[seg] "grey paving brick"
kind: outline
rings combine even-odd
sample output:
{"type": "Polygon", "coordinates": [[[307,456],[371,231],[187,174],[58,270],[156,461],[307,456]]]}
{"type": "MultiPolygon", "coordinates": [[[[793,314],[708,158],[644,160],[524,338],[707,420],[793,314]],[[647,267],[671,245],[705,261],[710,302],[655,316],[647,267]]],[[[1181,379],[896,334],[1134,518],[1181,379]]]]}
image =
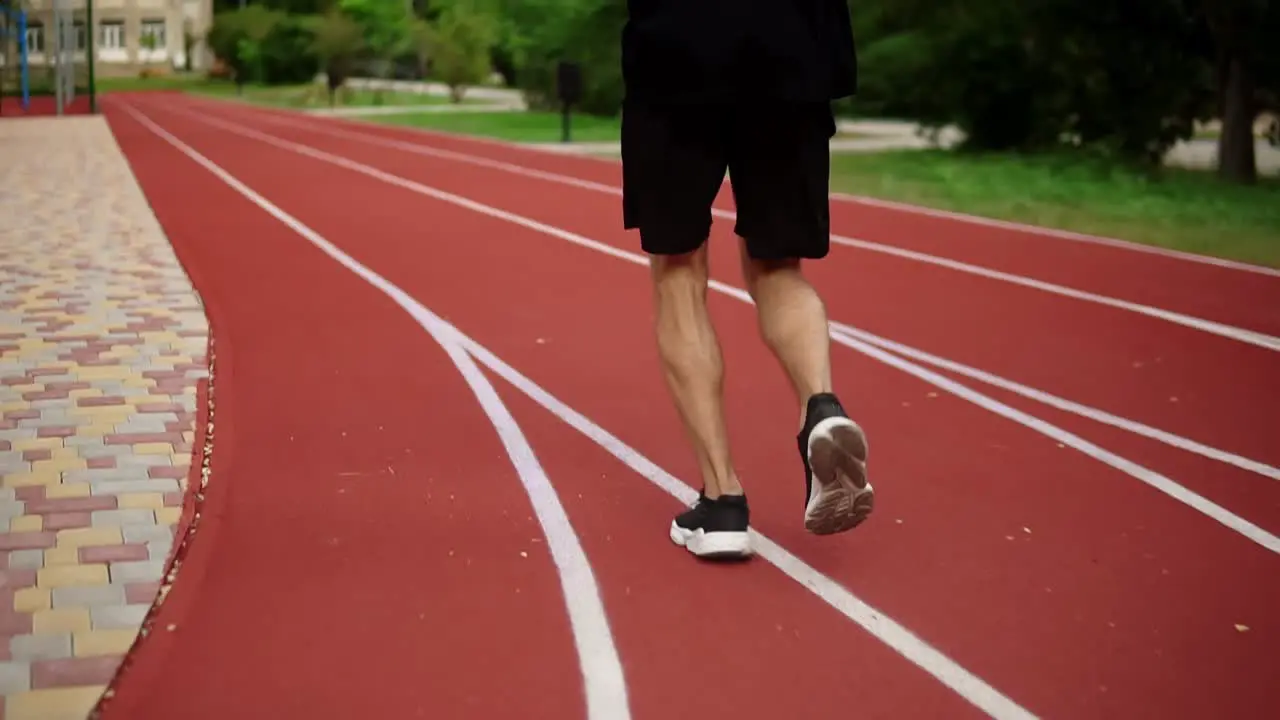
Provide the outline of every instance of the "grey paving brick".
{"type": "Polygon", "coordinates": [[[51,413],[57,416],[67,416],[66,411],[75,406],[72,398],[59,399],[49,399],[35,400],[30,402],[30,406],[34,409],[42,410],[42,417],[47,417],[50,415],[49,410],[56,409],[62,409],[63,413],[51,413]]]}
{"type": "MultiPolygon", "coordinates": [[[[148,414],[133,417],[128,422],[115,425],[116,432],[121,434],[142,433],[162,433],[167,432],[165,414],[152,415],[148,414]]],[[[177,418],[172,414],[168,414],[168,421],[173,421],[177,418]]]]}
{"type": "Polygon", "coordinates": [[[167,536],[146,542],[150,560],[163,562],[168,558],[173,546],[173,537],[171,532],[167,536]]]}
{"type": "Polygon", "coordinates": [[[0,501],[13,501],[16,497],[16,493],[14,488],[8,487],[0,488],[0,501]]]}
{"type": "MultiPolygon", "coordinates": [[[[111,495],[127,493],[156,492],[175,492],[180,489],[177,479],[146,479],[144,480],[119,480],[97,481],[91,483],[91,494],[96,495],[111,495]]],[[[139,471],[145,476],[147,468],[133,468],[139,471]]],[[[67,482],[75,482],[68,479],[67,482]]]]}
{"type": "MultiPolygon", "coordinates": [[[[70,374],[64,373],[65,374],[51,375],[45,375],[39,376],[38,381],[41,383],[61,383],[78,381],[78,378],[70,374]]],[[[49,354],[57,354],[55,352],[49,354]]]]}
{"type": "Polygon", "coordinates": [[[40,549],[23,549],[21,550],[15,550],[10,553],[8,562],[11,569],[39,569],[43,567],[44,551],[40,549]]]}
{"type": "Polygon", "coordinates": [[[11,500],[0,501],[0,519],[6,520],[20,516],[24,514],[25,503],[21,501],[11,500]]]}
{"type": "Polygon", "coordinates": [[[90,609],[91,620],[93,629],[131,629],[140,627],[151,606],[144,604],[95,607],[90,609]]]}
{"type": "Polygon", "coordinates": [[[10,648],[12,659],[19,661],[28,661],[65,658],[71,656],[72,648],[70,634],[40,634],[38,635],[18,635],[10,638],[10,648]]]}
{"type": "Polygon", "coordinates": [[[30,665],[26,662],[0,662],[0,695],[7,695],[25,691],[30,689],[31,680],[30,665]]]}
{"type": "Polygon", "coordinates": [[[117,467],[148,467],[171,466],[172,464],[171,455],[124,455],[117,457],[117,467]]]}
{"type": "Polygon", "coordinates": [[[146,469],[137,467],[127,468],[118,468],[89,469],[68,471],[64,475],[64,482],[87,482],[95,484],[102,482],[132,481],[143,480],[148,478],[146,469]]]}
{"type": "Polygon", "coordinates": [[[0,430],[0,439],[3,439],[12,441],[17,440],[32,439],[36,437],[36,427],[20,427],[14,429],[4,430],[0,430]]]}
{"type": "MultiPolygon", "coordinates": [[[[123,541],[127,544],[162,542],[172,542],[173,532],[170,526],[156,524],[152,523],[142,525],[128,525],[122,526],[123,541]]],[[[150,555],[153,560],[157,559],[154,555],[150,555]]]]}
{"type": "Polygon", "coordinates": [[[78,451],[81,456],[87,458],[111,456],[118,457],[128,455],[132,453],[132,447],[127,445],[105,445],[103,441],[99,436],[98,443],[91,443],[82,445],[78,445],[78,451]]]}
{"type": "Polygon", "coordinates": [[[162,578],[164,570],[164,561],[149,560],[147,561],[134,561],[110,563],[110,574],[112,583],[130,583],[158,581],[162,578]]]}
{"type": "Polygon", "coordinates": [[[97,510],[91,512],[92,525],[96,527],[141,524],[155,521],[154,511],[149,509],[114,509],[112,510],[97,510]]]}
{"type": "Polygon", "coordinates": [[[55,588],[52,591],[52,604],[54,608],[75,607],[91,607],[117,605],[125,605],[125,593],[122,585],[102,585],[98,586],[75,586],[55,588]]]}
{"type": "Polygon", "coordinates": [[[26,473],[31,471],[31,467],[30,462],[22,461],[20,455],[15,459],[0,460],[0,475],[26,473]]]}

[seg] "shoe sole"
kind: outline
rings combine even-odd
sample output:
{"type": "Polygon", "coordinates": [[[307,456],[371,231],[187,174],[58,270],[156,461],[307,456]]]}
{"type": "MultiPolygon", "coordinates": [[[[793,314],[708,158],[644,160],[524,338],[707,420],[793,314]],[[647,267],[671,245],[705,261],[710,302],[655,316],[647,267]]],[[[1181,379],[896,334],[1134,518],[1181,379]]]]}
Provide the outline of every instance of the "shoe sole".
{"type": "Polygon", "coordinates": [[[855,422],[845,417],[832,417],[819,422],[810,435],[808,443],[809,462],[812,473],[811,494],[805,512],[804,524],[806,529],[817,535],[829,535],[847,531],[859,525],[867,519],[874,507],[874,491],[867,478],[866,461],[868,450],[865,434],[855,422]]]}
{"type": "Polygon", "coordinates": [[[669,534],[673,543],[684,548],[696,556],[703,558],[743,558],[752,555],[749,532],[719,532],[707,533],[701,529],[692,531],[682,528],[673,521],[669,534]]]}

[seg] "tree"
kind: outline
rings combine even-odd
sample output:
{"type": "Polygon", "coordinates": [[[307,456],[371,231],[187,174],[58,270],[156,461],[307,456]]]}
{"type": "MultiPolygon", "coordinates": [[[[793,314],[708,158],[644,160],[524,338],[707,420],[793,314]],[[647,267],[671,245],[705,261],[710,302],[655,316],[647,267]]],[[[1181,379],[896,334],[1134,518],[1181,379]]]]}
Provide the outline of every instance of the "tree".
{"type": "MultiPolygon", "coordinates": [[[[353,19],[362,29],[366,50],[374,62],[373,75],[380,77],[390,76],[395,58],[407,49],[412,25],[411,7],[402,0],[337,0],[337,7],[353,19]]],[[[380,91],[375,91],[376,102],[381,102],[380,91]]]]}
{"type": "Polygon", "coordinates": [[[326,74],[329,103],[331,107],[335,105],[337,91],[351,74],[356,60],[365,47],[364,35],[361,26],[346,14],[336,9],[330,9],[313,24],[314,35],[312,48],[319,60],[321,67],[326,74]]]}
{"type": "Polygon", "coordinates": [[[1222,126],[1218,147],[1219,175],[1227,181],[1249,184],[1257,181],[1254,124],[1262,111],[1280,109],[1280,61],[1274,47],[1275,39],[1280,36],[1280,4],[1267,0],[1203,0],[1202,8],[1213,40],[1213,60],[1222,126]]]}
{"type": "Polygon", "coordinates": [[[482,83],[489,75],[492,69],[490,53],[494,43],[495,27],[490,16],[467,2],[455,2],[446,7],[428,27],[425,38],[433,75],[449,86],[451,100],[456,103],[462,100],[467,87],[482,83]]]}

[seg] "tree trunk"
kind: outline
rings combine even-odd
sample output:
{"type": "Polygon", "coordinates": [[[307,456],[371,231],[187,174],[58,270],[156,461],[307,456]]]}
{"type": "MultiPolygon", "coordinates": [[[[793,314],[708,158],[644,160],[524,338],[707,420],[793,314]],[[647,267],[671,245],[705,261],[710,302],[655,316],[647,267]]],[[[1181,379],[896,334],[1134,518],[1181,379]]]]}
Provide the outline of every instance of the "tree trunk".
{"type": "Polygon", "coordinates": [[[1222,128],[1218,146],[1218,171],[1221,178],[1228,181],[1243,184],[1256,183],[1257,173],[1253,125],[1257,114],[1254,99],[1255,88],[1251,70],[1239,57],[1231,57],[1226,60],[1222,128]]]}

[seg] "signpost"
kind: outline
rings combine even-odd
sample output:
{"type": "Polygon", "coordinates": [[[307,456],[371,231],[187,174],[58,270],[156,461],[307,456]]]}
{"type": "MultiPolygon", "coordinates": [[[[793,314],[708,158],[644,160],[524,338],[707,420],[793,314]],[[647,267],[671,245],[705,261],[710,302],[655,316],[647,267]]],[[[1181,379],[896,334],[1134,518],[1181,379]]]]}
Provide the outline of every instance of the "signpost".
{"type": "Polygon", "coordinates": [[[557,93],[562,109],[562,142],[567,143],[571,141],[571,107],[580,100],[582,89],[582,83],[581,70],[578,64],[567,61],[560,61],[557,67],[557,93]]]}

